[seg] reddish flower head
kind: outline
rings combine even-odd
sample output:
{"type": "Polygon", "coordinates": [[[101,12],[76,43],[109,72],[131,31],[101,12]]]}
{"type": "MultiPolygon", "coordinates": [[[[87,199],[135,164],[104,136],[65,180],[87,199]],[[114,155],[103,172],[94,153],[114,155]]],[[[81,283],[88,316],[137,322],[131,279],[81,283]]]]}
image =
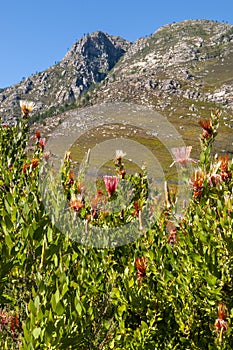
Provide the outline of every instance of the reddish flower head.
{"type": "Polygon", "coordinates": [[[210,120],[200,120],[198,123],[202,128],[203,129],[202,138],[203,139],[209,138],[213,133],[213,129],[212,124],[210,120]]]}
{"type": "Polygon", "coordinates": [[[228,322],[225,320],[226,316],[226,308],[225,306],[221,301],[218,306],[218,317],[215,321],[214,325],[216,330],[220,332],[221,335],[223,333],[221,332],[227,331],[227,330],[229,326],[228,322]]]}
{"type": "Polygon", "coordinates": [[[136,276],[140,284],[141,282],[141,281],[146,275],[147,263],[147,259],[144,257],[140,257],[142,258],[137,257],[135,261],[136,271],[136,276]]]}
{"type": "Polygon", "coordinates": [[[41,137],[41,134],[39,130],[36,130],[35,133],[36,140],[39,141],[41,137]]]}
{"type": "Polygon", "coordinates": [[[196,169],[194,175],[191,179],[191,186],[193,190],[193,197],[196,198],[200,197],[202,195],[204,183],[204,175],[201,169],[196,169]]]}
{"type": "Polygon", "coordinates": [[[8,316],[6,312],[4,311],[6,310],[1,310],[0,313],[0,330],[8,324],[8,316]]]}
{"type": "Polygon", "coordinates": [[[166,225],[166,229],[168,232],[168,243],[172,245],[177,243],[177,229],[175,225],[171,222],[168,222],[167,227],[166,225]]]}
{"type": "Polygon", "coordinates": [[[120,179],[118,177],[114,176],[106,176],[102,177],[104,178],[105,185],[110,197],[112,197],[112,196],[115,192],[120,179]]]}
{"type": "Polygon", "coordinates": [[[16,331],[19,327],[19,320],[18,315],[14,315],[16,316],[11,316],[10,319],[10,328],[12,336],[15,337],[16,335],[16,331]]]}
{"type": "Polygon", "coordinates": [[[32,158],[31,163],[33,168],[36,168],[37,167],[39,163],[39,159],[37,158],[32,158]]]}
{"type": "Polygon", "coordinates": [[[71,185],[74,184],[75,176],[74,171],[70,171],[68,175],[69,181],[67,182],[71,185]]]}
{"type": "Polygon", "coordinates": [[[139,216],[139,212],[143,209],[142,208],[139,202],[138,201],[134,201],[133,206],[134,204],[134,210],[133,215],[137,217],[139,216]]]}
{"type": "Polygon", "coordinates": [[[71,209],[72,209],[77,212],[78,211],[82,208],[84,207],[83,198],[83,196],[81,195],[76,196],[78,197],[74,197],[70,200],[69,204],[71,209]]]}
{"type": "Polygon", "coordinates": [[[24,163],[22,169],[24,174],[25,173],[26,173],[29,168],[30,168],[30,164],[29,163],[25,163],[25,165],[24,163]]]}
{"type": "Polygon", "coordinates": [[[228,167],[229,157],[227,154],[225,157],[220,157],[221,165],[220,163],[221,174],[220,174],[223,181],[224,181],[231,178],[232,175],[231,172],[228,167]]]}

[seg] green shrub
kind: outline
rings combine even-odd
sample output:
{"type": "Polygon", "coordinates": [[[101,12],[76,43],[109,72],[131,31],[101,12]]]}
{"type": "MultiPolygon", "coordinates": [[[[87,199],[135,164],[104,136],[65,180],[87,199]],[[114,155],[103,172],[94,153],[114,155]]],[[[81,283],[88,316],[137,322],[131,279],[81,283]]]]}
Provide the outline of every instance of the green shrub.
{"type": "MultiPolygon", "coordinates": [[[[27,155],[26,146],[29,137],[27,115],[14,127],[0,126],[0,207],[1,213],[0,250],[1,254],[0,265],[0,343],[2,349],[123,349],[191,349],[232,349],[233,289],[233,243],[232,239],[233,217],[232,163],[226,156],[216,160],[211,154],[211,148],[217,133],[219,114],[213,111],[209,121],[202,122],[203,133],[200,139],[202,149],[199,164],[191,179],[192,198],[182,218],[178,219],[174,216],[175,196],[169,195],[160,216],[138,238],[125,245],[102,249],[83,245],[72,239],[66,231],[66,223],[56,228],[56,209],[49,214],[43,203],[40,185],[45,173],[49,155],[45,154],[42,140],[38,132],[33,155],[27,155]]],[[[68,152],[64,160],[59,177],[67,203],[66,210],[71,220],[78,219],[90,227],[123,227],[128,222],[136,222],[134,229],[139,230],[143,224],[140,214],[144,208],[148,211],[148,221],[156,203],[147,203],[148,183],[146,172],[129,176],[121,160],[116,160],[116,174],[120,180],[115,190],[108,194],[103,183],[90,205],[85,199],[85,193],[82,189],[82,178],[76,178],[72,172],[72,161],[68,152]],[[111,213],[104,210],[113,198],[121,200],[121,180],[135,189],[127,207],[119,212],[111,213]]],[[[59,198],[50,198],[52,205],[59,198]]],[[[51,183],[51,193],[56,186],[51,183]]]]}

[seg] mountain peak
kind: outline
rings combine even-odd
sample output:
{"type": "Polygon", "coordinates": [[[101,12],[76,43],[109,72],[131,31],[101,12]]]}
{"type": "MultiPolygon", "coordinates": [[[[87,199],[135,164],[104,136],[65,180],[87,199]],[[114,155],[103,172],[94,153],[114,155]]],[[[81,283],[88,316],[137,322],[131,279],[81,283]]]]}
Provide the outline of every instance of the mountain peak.
{"type": "Polygon", "coordinates": [[[127,40],[119,37],[113,37],[101,31],[95,31],[95,32],[83,36],[80,40],[73,44],[71,48],[67,53],[61,62],[62,65],[65,65],[72,61],[80,59],[90,60],[92,61],[104,56],[110,58],[110,62],[105,61],[105,70],[111,69],[116,62],[126,51],[130,44],[127,40]]]}

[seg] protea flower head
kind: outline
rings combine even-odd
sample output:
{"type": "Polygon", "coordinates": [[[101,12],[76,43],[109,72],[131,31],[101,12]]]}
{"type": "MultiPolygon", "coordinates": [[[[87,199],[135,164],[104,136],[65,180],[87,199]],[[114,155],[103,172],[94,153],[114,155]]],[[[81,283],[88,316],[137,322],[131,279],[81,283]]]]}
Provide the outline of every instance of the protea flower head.
{"type": "Polygon", "coordinates": [[[141,284],[142,280],[146,275],[147,263],[147,259],[144,257],[136,257],[135,261],[136,271],[136,277],[139,283],[140,284],[141,284]]]}
{"type": "Polygon", "coordinates": [[[112,196],[115,192],[120,179],[118,178],[120,177],[112,176],[107,176],[107,175],[103,177],[104,179],[105,185],[110,197],[112,197],[112,196]]]}
{"type": "Polygon", "coordinates": [[[193,192],[193,197],[196,198],[200,197],[203,191],[204,181],[205,177],[203,172],[201,168],[197,169],[196,169],[193,176],[191,177],[190,182],[193,192]]]}
{"type": "Polygon", "coordinates": [[[32,158],[31,163],[33,168],[36,168],[37,167],[39,163],[39,159],[37,158],[32,158]]]}
{"type": "Polygon", "coordinates": [[[74,195],[73,195],[69,203],[71,209],[72,209],[77,212],[78,211],[84,206],[83,198],[84,197],[80,194],[76,196],[74,195]]]}
{"type": "Polygon", "coordinates": [[[64,158],[65,161],[70,161],[71,159],[71,151],[66,151],[64,158]]]}
{"type": "Polygon", "coordinates": [[[227,320],[226,319],[226,306],[221,301],[218,305],[218,317],[215,321],[214,326],[217,332],[218,330],[219,334],[220,332],[219,341],[222,342],[222,338],[223,332],[225,332],[228,330],[229,324],[227,320]]]}
{"type": "Polygon", "coordinates": [[[191,161],[192,162],[196,163],[199,161],[190,157],[191,149],[192,151],[192,146],[181,146],[183,147],[172,148],[171,151],[175,159],[171,165],[169,166],[171,167],[176,163],[178,163],[182,165],[187,163],[191,161]]]}
{"type": "Polygon", "coordinates": [[[223,181],[224,181],[231,178],[232,176],[231,171],[229,169],[229,156],[227,155],[224,157],[220,157],[221,165],[220,163],[221,175],[223,181]]]}
{"type": "Polygon", "coordinates": [[[116,150],[116,152],[115,159],[118,160],[123,158],[126,154],[127,153],[125,153],[121,150],[116,150]]]}
{"type": "Polygon", "coordinates": [[[36,130],[35,133],[36,140],[39,141],[41,137],[41,134],[39,130],[36,130]]]}
{"type": "Polygon", "coordinates": [[[38,143],[42,150],[43,151],[45,146],[46,140],[43,138],[39,140],[38,143]]]}
{"type": "Polygon", "coordinates": [[[27,117],[30,112],[34,109],[35,105],[35,103],[30,101],[22,100],[20,100],[20,104],[22,115],[25,117],[27,117]]]}
{"type": "Polygon", "coordinates": [[[213,133],[213,129],[212,125],[211,120],[199,120],[198,124],[202,127],[203,131],[202,135],[202,139],[205,139],[210,137],[213,133]]]}

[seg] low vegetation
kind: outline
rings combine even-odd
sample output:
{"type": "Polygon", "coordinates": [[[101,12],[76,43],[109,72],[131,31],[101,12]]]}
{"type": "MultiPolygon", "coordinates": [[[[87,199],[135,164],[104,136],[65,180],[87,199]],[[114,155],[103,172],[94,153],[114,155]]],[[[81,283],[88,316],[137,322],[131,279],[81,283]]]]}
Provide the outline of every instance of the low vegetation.
{"type": "MultiPolygon", "coordinates": [[[[156,187],[151,197],[147,194],[150,182],[145,170],[129,176],[123,162],[124,155],[121,150],[117,150],[115,162],[116,174],[100,180],[94,196],[87,199],[85,183],[81,172],[75,177],[72,160],[67,151],[55,182],[49,181],[50,155],[45,149],[45,140],[37,130],[33,154],[27,154],[26,147],[29,138],[28,117],[33,105],[21,104],[23,118],[14,126],[1,125],[0,132],[0,301],[0,349],[115,349],[191,349],[232,349],[233,337],[232,329],[233,311],[233,241],[232,237],[233,219],[233,162],[225,155],[217,159],[211,152],[217,134],[220,115],[217,110],[212,112],[209,119],[200,121],[200,157],[190,177],[185,179],[190,188],[190,202],[180,217],[176,215],[176,194],[166,186],[166,196],[161,206],[160,214],[154,219],[158,206],[156,187]],[[117,236],[103,236],[102,246],[98,246],[99,238],[96,234],[115,228],[121,229],[124,244],[120,244],[117,236]],[[126,207],[111,212],[111,203],[121,203],[128,190],[132,192],[126,207]],[[58,182],[62,191],[57,191],[58,182]]],[[[174,151],[175,161],[185,174],[190,161],[188,148],[174,151]]]]}

